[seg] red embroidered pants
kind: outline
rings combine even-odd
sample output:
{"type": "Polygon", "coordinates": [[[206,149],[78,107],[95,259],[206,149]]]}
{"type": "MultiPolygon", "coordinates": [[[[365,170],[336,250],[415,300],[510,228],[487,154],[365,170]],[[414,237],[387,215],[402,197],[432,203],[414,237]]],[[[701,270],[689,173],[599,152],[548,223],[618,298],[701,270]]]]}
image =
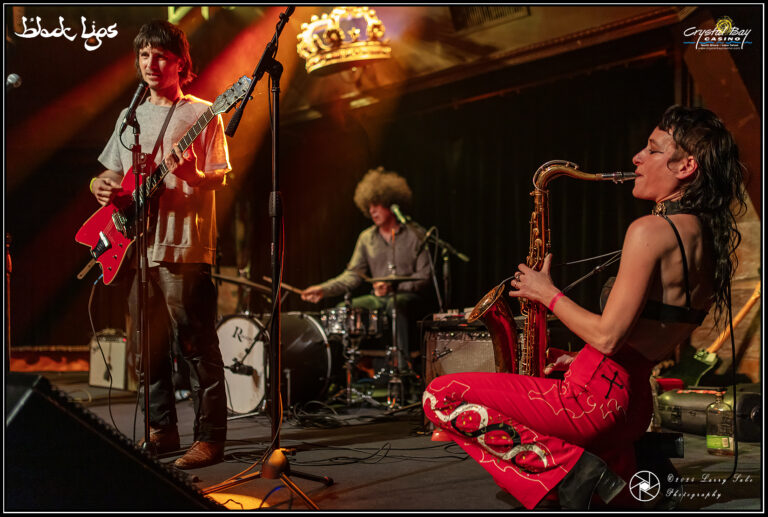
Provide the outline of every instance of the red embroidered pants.
{"type": "Polygon", "coordinates": [[[633,444],[646,431],[652,412],[652,400],[649,379],[653,364],[628,346],[609,358],[587,344],[575,358],[562,380],[501,373],[458,373],[437,377],[429,385],[423,395],[424,414],[437,426],[449,432],[454,440],[492,475],[496,483],[530,510],[558,484],[577,461],[585,448],[602,457],[614,471],[623,476],[631,475],[635,465],[633,444]]]}

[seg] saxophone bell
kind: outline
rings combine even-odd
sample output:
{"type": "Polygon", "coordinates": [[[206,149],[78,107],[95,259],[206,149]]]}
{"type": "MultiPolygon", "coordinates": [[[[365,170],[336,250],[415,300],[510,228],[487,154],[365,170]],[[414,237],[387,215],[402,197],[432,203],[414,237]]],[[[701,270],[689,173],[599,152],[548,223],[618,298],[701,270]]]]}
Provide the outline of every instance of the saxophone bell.
{"type": "Polygon", "coordinates": [[[518,373],[517,353],[518,330],[511,308],[508,303],[505,292],[508,288],[507,283],[512,277],[510,277],[488,292],[476,305],[471,313],[467,318],[468,323],[472,323],[477,320],[481,320],[488,329],[491,337],[496,372],[511,373],[518,373]]]}

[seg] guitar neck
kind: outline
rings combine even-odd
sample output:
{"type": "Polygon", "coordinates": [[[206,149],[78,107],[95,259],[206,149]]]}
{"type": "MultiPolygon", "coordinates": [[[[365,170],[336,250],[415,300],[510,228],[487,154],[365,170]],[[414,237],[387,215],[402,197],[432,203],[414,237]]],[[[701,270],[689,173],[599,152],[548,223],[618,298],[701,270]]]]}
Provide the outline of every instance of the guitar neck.
{"type": "MultiPolygon", "coordinates": [[[[754,305],[760,298],[761,294],[761,283],[758,281],[752,295],[736,316],[733,318],[732,325],[735,328],[739,324],[754,305]]],[[[715,342],[705,350],[709,353],[716,353],[730,335],[731,326],[727,326],[722,332],[715,341],[715,342]]]]}
{"type": "MultiPolygon", "coordinates": [[[[200,134],[214,118],[216,116],[210,107],[209,107],[188,130],[178,143],[178,145],[182,153],[192,145],[195,140],[200,134]]],[[[148,176],[142,187],[142,195],[146,200],[154,194],[169,172],[163,160],[150,176],[148,176]]]]}

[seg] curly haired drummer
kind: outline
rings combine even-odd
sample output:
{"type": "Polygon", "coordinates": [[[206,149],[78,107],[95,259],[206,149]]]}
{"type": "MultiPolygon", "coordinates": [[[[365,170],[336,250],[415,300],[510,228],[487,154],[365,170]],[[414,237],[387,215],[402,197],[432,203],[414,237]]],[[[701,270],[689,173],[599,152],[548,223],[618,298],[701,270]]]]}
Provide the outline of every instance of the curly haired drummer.
{"type": "Polygon", "coordinates": [[[398,174],[380,167],[368,171],[356,187],[354,202],[364,215],[372,219],[374,224],[360,233],[351,258],[344,272],[337,276],[322,283],[308,287],[301,294],[303,300],[316,303],[324,299],[351,293],[364,282],[364,277],[377,278],[395,275],[415,277],[412,281],[400,282],[398,286],[391,282],[373,282],[371,293],[353,298],[350,306],[370,310],[391,310],[393,289],[397,290],[396,300],[398,315],[398,339],[403,355],[408,358],[409,344],[409,327],[415,327],[412,322],[426,313],[425,293],[429,279],[429,255],[424,249],[419,253],[424,237],[421,231],[410,225],[400,224],[390,208],[394,204],[407,208],[411,204],[412,192],[405,179],[398,174]]]}

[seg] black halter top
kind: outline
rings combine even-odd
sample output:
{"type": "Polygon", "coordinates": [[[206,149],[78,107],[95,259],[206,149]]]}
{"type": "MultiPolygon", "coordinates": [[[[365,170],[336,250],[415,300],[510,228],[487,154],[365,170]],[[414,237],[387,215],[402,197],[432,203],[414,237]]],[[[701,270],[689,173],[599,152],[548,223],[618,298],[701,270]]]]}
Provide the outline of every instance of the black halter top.
{"type": "Polygon", "coordinates": [[[683,209],[678,201],[667,201],[657,203],[651,214],[663,217],[670,225],[674,232],[682,257],[683,277],[685,289],[686,302],[684,307],[666,304],[655,300],[647,300],[643,311],[639,317],[670,323],[690,323],[700,325],[707,315],[708,311],[693,309],[691,305],[691,297],[688,274],[688,266],[685,252],[679,232],[673,222],[667,216],[678,213],[693,213],[683,209]]]}

